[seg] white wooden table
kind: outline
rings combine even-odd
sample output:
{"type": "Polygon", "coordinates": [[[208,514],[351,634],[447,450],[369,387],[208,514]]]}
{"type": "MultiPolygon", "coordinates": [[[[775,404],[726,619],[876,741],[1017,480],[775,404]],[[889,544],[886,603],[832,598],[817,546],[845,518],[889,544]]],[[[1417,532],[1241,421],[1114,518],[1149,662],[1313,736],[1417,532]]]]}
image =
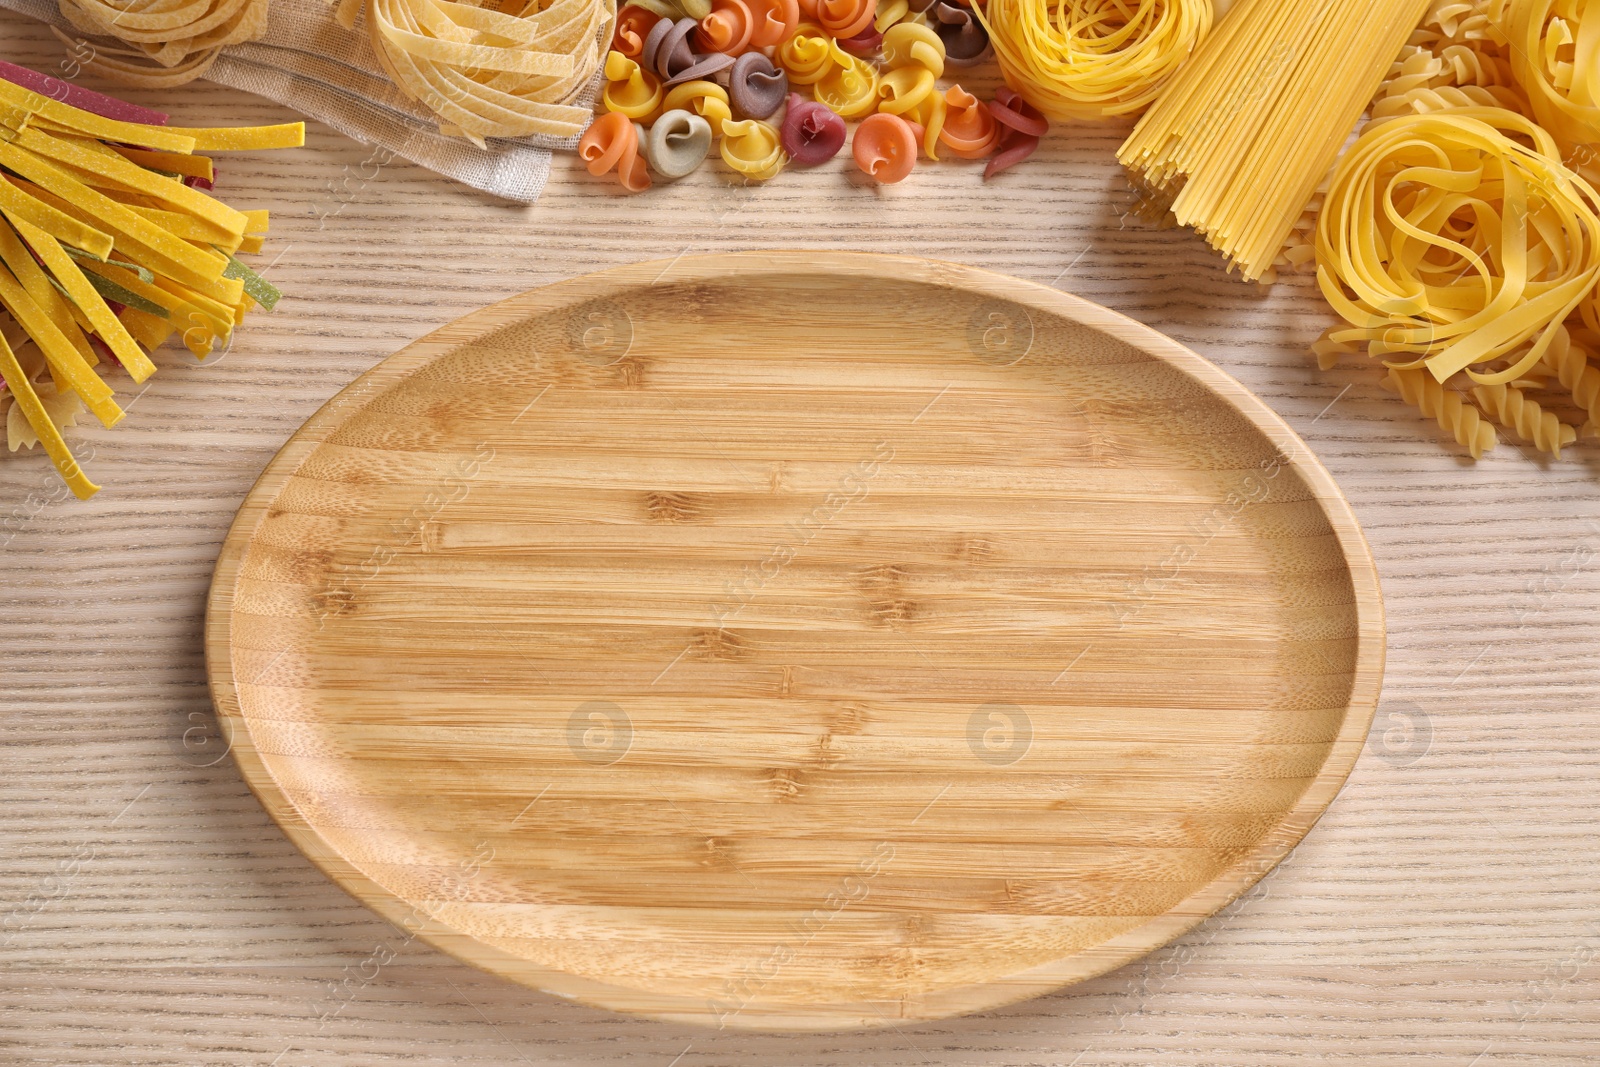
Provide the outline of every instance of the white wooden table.
{"type": "MultiPolygon", "coordinates": [[[[1113,153],[1125,126],[1054,131],[1034,161],[985,186],[975,164],[926,165],[902,186],[876,189],[838,165],[745,189],[708,168],[680,184],[629,198],[562,157],[541,203],[529,209],[490,200],[312,125],[306,150],[244,156],[222,163],[219,193],[237,207],[273,209],[268,276],[288,293],[276,314],[253,316],[229,352],[202,365],[171,349],[119,428],[72,431],[104,491],[87,504],[64,498],[42,453],[0,455],[0,1064],[187,1064],[295,1067],[533,1063],[630,1067],[991,1065],[1550,1064],[1600,1063],[1600,630],[1600,448],[1585,446],[1552,464],[1509,442],[1477,465],[1461,459],[1433,428],[1379,389],[1371,367],[1318,371],[1305,348],[1330,320],[1312,283],[1292,278],[1265,292],[1230,279],[1196,237],[1135,222],[1113,153]],[[485,303],[567,276],[626,262],[696,251],[774,247],[879,249],[962,261],[1069,289],[1168,332],[1243,380],[1289,420],[1339,479],[1364,525],[1382,572],[1390,630],[1386,694],[1367,750],[1343,793],[1294,855],[1244,898],[1167,950],[1081,987],[988,1015],[862,1035],[783,1037],[683,1029],[575,1006],[481,974],[404,935],[349,899],[287,843],[214,743],[200,645],[203,599],[219,545],[237,504],[274,451],[334,391],[407,342],[485,303]]],[[[177,91],[123,94],[195,126],[290,120],[287,111],[200,83],[177,91]]],[[[43,27],[0,13],[0,59],[53,69],[61,48],[43,27]]]]}

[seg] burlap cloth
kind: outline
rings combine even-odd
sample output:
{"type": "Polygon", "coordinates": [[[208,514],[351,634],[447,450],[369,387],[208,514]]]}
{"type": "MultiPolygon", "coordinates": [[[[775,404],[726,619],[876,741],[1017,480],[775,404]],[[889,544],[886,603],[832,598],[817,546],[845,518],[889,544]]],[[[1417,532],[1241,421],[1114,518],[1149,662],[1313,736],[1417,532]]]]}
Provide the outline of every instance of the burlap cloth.
{"type": "MultiPolygon", "coordinates": [[[[561,140],[543,136],[489,141],[486,151],[461,138],[441,136],[431,113],[402,94],[385,76],[360,23],[353,34],[334,22],[334,5],[324,0],[271,0],[268,31],[264,39],[227,48],[208,72],[206,79],[276,101],[363,143],[377,147],[480,190],[514,201],[531,202],[538,198],[548,177],[552,150],[574,150],[577,138],[561,140]]],[[[0,0],[0,6],[61,27],[75,38],[79,35],[57,9],[56,0],[0,0]]],[[[592,106],[599,84],[598,76],[577,102],[582,106],[592,106]]],[[[47,69],[41,73],[63,76],[61,69],[47,69]]]]}

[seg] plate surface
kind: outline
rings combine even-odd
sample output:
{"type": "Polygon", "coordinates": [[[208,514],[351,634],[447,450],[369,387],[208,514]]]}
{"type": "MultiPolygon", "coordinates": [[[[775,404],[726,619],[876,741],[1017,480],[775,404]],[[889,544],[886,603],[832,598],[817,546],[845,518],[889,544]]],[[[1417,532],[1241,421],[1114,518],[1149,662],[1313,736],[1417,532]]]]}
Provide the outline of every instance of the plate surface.
{"type": "Polygon", "coordinates": [[[212,688],[244,777],[291,838],[344,888],[394,922],[465,960],[540,989],[610,1008],[717,1026],[789,1029],[869,1027],[990,1008],[1105,972],[1169,941],[1249,887],[1298,841],[1345,781],[1370,726],[1382,675],[1383,623],[1376,573],[1353,515],[1324,468],[1265,405],[1203,359],[1141,325],[1052,289],[954,265],[868,255],[751,253],[626,267],[540,289],[475,313],[389,358],[333,400],[289,441],[249,495],[223,548],[211,594],[206,647],[212,688]]]}

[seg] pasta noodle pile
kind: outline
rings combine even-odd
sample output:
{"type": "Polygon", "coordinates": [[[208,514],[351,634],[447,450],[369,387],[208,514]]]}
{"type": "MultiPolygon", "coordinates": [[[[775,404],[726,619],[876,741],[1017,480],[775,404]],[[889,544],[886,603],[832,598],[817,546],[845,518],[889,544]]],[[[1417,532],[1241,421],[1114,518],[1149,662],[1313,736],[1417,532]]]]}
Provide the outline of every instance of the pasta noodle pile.
{"type": "Polygon", "coordinates": [[[1271,280],[1273,264],[1345,140],[1426,9],[1426,0],[1327,0],[1314,4],[1285,3],[1280,0],[1238,0],[1188,62],[1179,69],[1118,152],[1135,184],[1157,209],[1169,209],[1179,224],[1196,228],[1247,280],[1271,280]]]}
{"type": "Polygon", "coordinates": [[[1600,194],[1594,186],[1600,132],[1588,107],[1600,72],[1600,3],[1551,3],[1544,0],[1436,0],[1373,98],[1369,123],[1336,168],[1314,226],[1314,247],[1290,245],[1288,262],[1315,261],[1319,284],[1342,321],[1312,347],[1323,368],[1358,350],[1386,363],[1386,386],[1434,420],[1475,458],[1495,446],[1494,425],[1551,455],[1600,428],[1600,194]]]}
{"type": "Polygon", "coordinates": [[[866,0],[715,0],[699,20],[652,0],[649,7],[631,2],[619,11],[600,101],[602,112],[579,141],[579,153],[593,175],[615,173],[624,190],[640,193],[658,177],[672,181],[693,171],[716,150],[727,168],[745,181],[768,181],[789,165],[816,166],[839,154],[849,134],[847,122],[859,120],[851,153],[861,171],[883,185],[906,179],[920,158],[986,160],[984,178],[992,177],[1031,156],[1048,128],[1046,117],[1012,90],[1002,89],[992,101],[980,100],[957,85],[939,86],[948,69],[973,63],[989,50],[987,34],[968,8],[957,9],[949,0],[866,0]]]}
{"type": "MultiPolygon", "coordinates": [[[[1472,395],[1486,414],[1543,450],[1556,453],[1574,438],[1544,416],[1526,391],[1532,378],[1555,369],[1554,346],[1567,346],[1563,323],[1591,296],[1600,277],[1600,195],[1563,165],[1552,136],[1518,112],[1493,107],[1460,107],[1373,122],[1341,160],[1319,219],[1316,248],[1319,286],[1347,327],[1331,330],[1326,340],[1340,346],[1357,344],[1398,370],[1425,370],[1441,385],[1460,373],[1477,386],[1472,395]]],[[[1433,415],[1461,441],[1460,414],[1441,411],[1433,415]]],[[[1483,449],[1481,438],[1463,442],[1476,457],[1483,449]]]]}
{"type": "Polygon", "coordinates": [[[1506,37],[1512,73],[1528,99],[1534,117],[1555,138],[1569,164],[1593,184],[1600,183],[1600,0],[1496,0],[1489,14],[1496,29],[1506,37]]]}
{"type": "Polygon", "coordinates": [[[204,193],[214,176],[211,159],[196,152],[291,147],[304,144],[304,124],[236,129],[184,129],[122,120],[131,109],[117,101],[34,74],[0,67],[0,316],[0,408],[5,412],[10,448],[42,443],[59,473],[79,499],[99,490],[74,459],[60,432],[85,408],[108,428],[124,416],[103,370],[118,366],[137,385],[157,370],[149,355],[175,334],[200,359],[228,340],[245,313],[257,304],[271,310],[280,294],[236,257],[260,250],[268,224],[267,211],[236,211],[204,193]]]}
{"type": "Polygon", "coordinates": [[[338,24],[352,30],[364,6],[368,36],[386,72],[401,90],[436,114],[443,134],[462,136],[482,147],[488,137],[508,138],[540,134],[561,138],[577,136],[588,122],[592,111],[573,102],[601,66],[604,36],[615,15],[615,0],[504,0],[498,3],[458,2],[454,0],[341,0],[337,12],[338,24]]]}
{"type": "MultiPolygon", "coordinates": [[[[267,0],[60,0],[60,9],[74,27],[88,34],[123,42],[128,48],[116,48],[101,44],[81,54],[75,51],[74,58],[84,65],[123,83],[152,87],[181,85],[206,74],[224,47],[261,38],[266,33],[269,7],[267,0]]],[[[54,31],[65,43],[73,43],[58,31],[54,31]]]]}
{"type": "Polygon", "coordinates": [[[974,14],[988,28],[1005,80],[1021,97],[1049,118],[1059,120],[1095,119],[1140,112],[1153,102],[1172,76],[1211,30],[1213,0],[990,0],[973,6],[974,14]]]}

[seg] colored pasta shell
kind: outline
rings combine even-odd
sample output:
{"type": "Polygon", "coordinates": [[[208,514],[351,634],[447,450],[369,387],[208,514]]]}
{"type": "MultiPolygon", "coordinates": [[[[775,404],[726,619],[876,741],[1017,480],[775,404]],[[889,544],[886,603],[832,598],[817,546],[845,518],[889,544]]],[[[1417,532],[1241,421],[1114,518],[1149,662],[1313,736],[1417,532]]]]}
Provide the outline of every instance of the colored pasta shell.
{"type": "Polygon", "coordinates": [[[947,67],[970,67],[982,61],[993,53],[988,32],[969,7],[946,0],[934,0],[925,11],[930,24],[945,46],[947,67]]]}
{"type": "Polygon", "coordinates": [[[892,114],[903,114],[918,106],[922,100],[934,92],[936,79],[932,71],[920,66],[907,66],[889,71],[881,76],[877,89],[879,111],[892,114]]]}
{"type": "Polygon", "coordinates": [[[929,70],[936,78],[943,73],[946,55],[944,44],[939,35],[926,26],[914,23],[903,23],[890,27],[884,34],[883,49],[885,64],[891,70],[915,65],[929,70]]]}
{"type": "Polygon", "coordinates": [[[822,29],[834,38],[846,38],[854,36],[871,25],[875,14],[876,6],[875,0],[816,0],[816,18],[822,29]]]}
{"type": "Polygon", "coordinates": [[[857,119],[873,111],[877,104],[878,73],[874,65],[851,56],[834,45],[830,47],[836,64],[813,88],[814,97],[845,119],[857,119]]]}
{"type": "Polygon", "coordinates": [[[774,176],[782,169],[785,159],[778,131],[770,125],[754,120],[734,120],[724,123],[720,154],[728,165],[750,180],[764,181],[774,176]]]}
{"type": "Polygon", "coordinates": [[[667,91],[662,104],[662,111],[679,110],[688,110],[706,119],[715,134],[720,134],[723,124],[732,117],[726,90],[711,81],[697,80],[678,84],[667,91]]]}
{"type": "Polygon", "coordinates": [[[616,50],[608,54],[605,66],[606,84],[602,93],[602,103],[607,111],[622,113],[631,119],[646,120],[656,112],[662,102],[662,88],[660,80],[654,75],[641,69],[636,62],[616,50]]]}
{"type": "Polygon", "coordinates": [[[748,48],[755,23],[754,15],[744,0],[713,0],[712,11],[701,19],[695,37],[695,42],[701,52],[716,52],[737,57],[748,48]]]}
{"type": "Polygon", "coordinates": [[[777,46],[792,36],[799,23],[800,13],[798,0],[751,0],[750,5],[753,21],[750,43],[752,47],[761,48],[777,46]]]}
{"type": "Polygon", "coordinates": [[[801,166],[814,166],[833,158],[841,149],[846,139],[847,128],[843,119],[825,106],[792,93],[789,97],[787,108],[780,131],[782,147],[793,162],[801,166]]]}
{"type": "Polygon", "coordinates": [[[853,37],[837,39],[838,46],[850,54],[859,58],[868,59],[877,55],[882,46],[883,34],[870,26],[853,37]]]}
{"type": "Polygon", "coordinates": [[[855,160],[859,168],[881,184],[897,183],[907,177],[914,169],[918,146],[918,137],[911,125],[897,115],[878,113],[869,116],[861,122],[854,133],[852,149],[855,160]]]}
{"type": "Polygon", "coordinates": [[[786,75],[775,67],[769,58],[759,52],[747,52],[735,61],[729,75],[728,94],[734,113],[741,118],[765,119],[776,112],[788,95],[788,83],[786,75]]]}
{"type": "Polygon", "coordinates": [[[639,153],[638,127],[622,113],[608,112],[597,117],[580,139],[577,152],[592,175],[601,176],[615,169],[622,185],[631,192],[638,192],[652,185],[644,160],[639,153]]]}
{"type": "Polygon", "coordinates": [[[778,49],[776,58],[778,63],[785,71],[791,84],[800,85],[815,85],[837,67],[835,47],[827,37],[809,31],[816,28],[803,26],[778,49]]]}
{"type": "Polygon", "coordinates": [[[618,13],[612,39],[612,50],[634,60],[639,59],[643,49],[644,42],[650,31],[662,19],[660,15],[630,3],[621,8],[618,13]]]}
{"type": "Polygon", "coordinates": [[[1037,148],[1041,138],[1048,129],[1048,123],[1039,112],[1008,87],[1002,87],[997,93],[995,101],[990,104],[990,112],[1001,129],[1000,140],[983,173],[986,180],[1028,158],[1037,148]]]}
{"type": "Polygon", "coordinates": [[[974,159],[985,158],[993,152],[999,141],[999,128],[987,105],[957,85],[950,88],[944,93],[947,109],[939,140],[953,154],[961,158],[974,159]]]}
{"type": "Polygon", "coordinates": [[[700,116],[684,110],[672,110],[663,113],[652,126],[647,136],[647,153],[651,167],[665,179],[678,179],[698,168],[708,155],[713,141],[713,132],[709,123],[700,116]]]}

